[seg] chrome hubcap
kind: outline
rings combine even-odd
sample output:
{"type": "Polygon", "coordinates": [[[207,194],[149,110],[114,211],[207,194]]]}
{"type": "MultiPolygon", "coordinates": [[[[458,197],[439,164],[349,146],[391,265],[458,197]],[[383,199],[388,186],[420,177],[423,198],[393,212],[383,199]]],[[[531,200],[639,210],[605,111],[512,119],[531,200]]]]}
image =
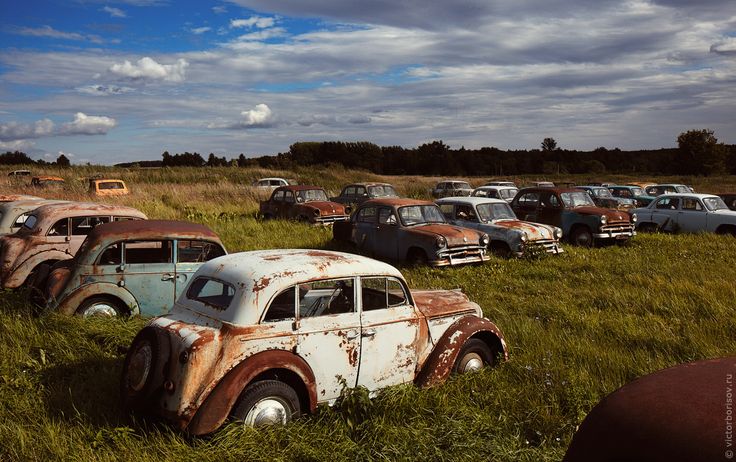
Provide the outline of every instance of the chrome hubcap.
{"type": "Polygon", "coordinates": [[[149,374],[152,361],[152,349],[150,343],[146,342],[138,347],[134,352],[128,367],[127,378],[128,385],[133,391],[138,392],[142,390],[149,374]]]}
{"type": "Polygon", "coordinates": [[[291,411],[287,403],[282,399],[278,397],[267,397],[257,402],[249,411],[244,420],[245,425],[249,426],[272,425],[279,424],[283,425],[288,421],[291,415],[291,411]]]}
{"type": "Polygon", "coordinates": [[[84,317],[98,316],[109,317],[113,317],[117,316],[117,312],[113,306],[109,304],[104,302],[100,302],[90,306],[86,309],[84,313],[84,317]]]}
{"type": "Polygon", "coordinates": [[[484,364],[482,358],[476,353],[468,353],[463,359],[460,369],[461,373],[473,372],[482,369],[484,364]]]}

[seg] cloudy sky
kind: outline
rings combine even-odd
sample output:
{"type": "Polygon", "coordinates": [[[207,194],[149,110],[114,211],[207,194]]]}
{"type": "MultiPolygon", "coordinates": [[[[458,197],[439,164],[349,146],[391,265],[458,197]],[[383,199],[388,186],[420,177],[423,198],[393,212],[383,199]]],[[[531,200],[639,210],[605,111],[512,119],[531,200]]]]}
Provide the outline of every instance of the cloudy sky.
{"type": "Polygon", "coordinates": [[[721,142],[736,143],[736,0],[463,0],[237,0],[223,1],[185,0],[26,0],[0,2],[0,150],[23,150],[35,158],[55,159],[62,152],[75,162],[112,163],[143,159],[160,159],[162,151],[251,156],[284,152],[296,141],[344,140],[410,147],[440,139],[452,147],[518,149],[538,148],[543,138],[554,137],[560,147],[574,149],[615,148],[628,149],[674,147],[678,133],[693,128],[712,128],[721,142]]]}

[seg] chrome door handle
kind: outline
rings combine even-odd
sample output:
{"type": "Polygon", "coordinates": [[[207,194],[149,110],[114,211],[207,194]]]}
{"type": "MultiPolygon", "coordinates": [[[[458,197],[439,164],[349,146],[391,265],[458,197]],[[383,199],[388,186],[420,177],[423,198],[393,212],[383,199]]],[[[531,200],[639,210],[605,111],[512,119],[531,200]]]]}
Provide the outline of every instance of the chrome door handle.
{"type": "Polygon", "coordinates": [[[371,337],[375,336],[376,332],[374,329],[364,329],[362,333],[362,336],[365,337],[371,337]]]}
{"type": "Polygon", "coordinates": [[[350,330],[346,335],[346,337],[349,341],[350,340],[357,338],[359,336],[359,332],[356,330],[350,330]]]}
{"type": "Polygon", "coordinates": [[[162,281],[169,281],[175,279],[175,276],[171,274],[167,273],[165,274],[163,274],[161,278],[162,281]]]}

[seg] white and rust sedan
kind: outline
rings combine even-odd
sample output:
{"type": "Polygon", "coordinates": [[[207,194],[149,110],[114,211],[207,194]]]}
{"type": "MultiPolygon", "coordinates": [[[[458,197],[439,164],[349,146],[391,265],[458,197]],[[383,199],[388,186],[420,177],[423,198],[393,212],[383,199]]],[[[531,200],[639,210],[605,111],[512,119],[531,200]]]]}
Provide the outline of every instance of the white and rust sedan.
{"type": "Polygon", "coordinates": [[[721,197],[715,195],[690,193],[662,194],[645,207],[632,210],[639,218],[637,229],[642,231],[691,232],[713,232],[719,234],[730,234],[736,236],[736,211],[730,210],[721,197]]]}
{"type": "Polygon", "coordinates": [[[133,410],[157,414],[189,434],[209,434],[231,417],[248,425],[285,423],[301,414],[314,411],[319,403],[334,403],[343,387],[365,386],[371,393],[388,386],[410,382],[426,387],[443,381],[453,372],[471,372],[507,357],[507,347],[500,329],[482,315],[481,308],[458,290],[410,290],[400,272],[391,265],[359,255],[319,250],[269,250],[230,254],[204,263],[170,313],[153,320],[137,334],[126,357],[121,384],[123,402],[133,410]]]}

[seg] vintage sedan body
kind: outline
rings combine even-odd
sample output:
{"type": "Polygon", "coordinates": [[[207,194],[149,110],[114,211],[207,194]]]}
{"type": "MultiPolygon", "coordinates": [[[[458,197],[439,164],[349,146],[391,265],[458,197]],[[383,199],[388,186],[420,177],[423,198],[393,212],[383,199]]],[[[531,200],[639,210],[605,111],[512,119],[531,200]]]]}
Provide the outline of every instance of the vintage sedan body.
{"type": "Polygon", "coordinates": [[[44,205],[60,203],[68,203],[67,201],[47,200],[40,199],[38,200],[35,199],[31,200],[21,200],[10,202],[5,202],[0,204],[0,235],[12,234],[18,231],[22,226],[29,215],[38,208],[44,205]]]}
{"type": "Polygon", "coordinates": [[[277,188],[281,186],[288,186],[289,182],[285,179],[276,177],[268,177],[257,180],[251,185],[258,189],[268,191],[272,191],[277,188]]]}
{"type": "Polygon", "coordinates": [[[65,182],[64,178],[53,176],[37,176],[32,178],[31,183],[31,187],[42,188],[49,188],[60,187],[64,186],[65,182]]]}
{"type": "Polygon", "coordinates": [[[98,196],[111,196],[126,195],[130,193],[124,181],[117,179],[89,179],[89,192],[98,196]]]}
{"type": "Polygon", "coordinates": [[[587,185],[585,186],[577,186],[576,188],[586,191],[592,198],[596,206],[606,208],[621,210],[627,210],[635,207],[634,199],[617,197],[613,196],[608,187],[600,186],[593,186],[587,185]]]}
{"type": "Polygon", "coordinates": [[[35,196],[30,195],[14,194],[0,194],[0,203],[9,202],[23,201],[38,200],[44,200],[43,198],[35,196]]]}
{"type": "Polygon", "coordinates": [[[636,207],[643,207],[648,205],[657,196],[652,196],[646,195],[641,187],[628,185],[612,185],[607,187],[614,197],[634,200],[636,207]]]}
{"type": "Polygon", "coordinates": [[[481,308],[459,291],[431,290],[410,291],[400,272],[387,264],[358,255],[318,250],[269,250],[232,254],[209,261],[198,270],[185,293],[177,301],[170,314],[152,320],[134,339],[124,364],[121,388],[123,402],[131,409],[158,414],[177,427],[194,435],[210,433],[220,427],[229,416],[250,425],[284,423],[304,412],[313,412],[320,403],[334,403],[343,387],[365,386],[371,392],[404,382],[427,386],[442,382],[453,372],[470,372],[507,356],[507,348],[502,333],[492,322],[482,317],[481,308]]]}
{"type": "Polygon", "coordinates": [[[514,182],[510,181],[489,181],[484,184],[484,186],[505,186],[510,187],[517,188],[516,184],[514,182]]]}
{"type": "Polygon", "coordinates": [[[436,186],[432,189],[431,194],[434,198],[465,196],[470,196],[473,190],[469,183],[464,181],[452,180],[445,180],[436,184],[436,186]]]}
{"type": "Polygon", "coordinates": [[[658,197],[647,207],[634,209],[638,217],[637,229],[644,231],[695,232],[714,232],[720,234],[727,234],[736,235],[736,211],[730,210],[719,196],[704,194],[665,194],[658,197]]]}
{"type": "Polygon", "coordinates": [[[518,191],[518,188],[511,186],[482,186],[475,189],[471,194],[472,197],[495,198],[504,200],[508,202],[512,201],[518,191]]]}
{"type": "Polygon", "coordinates": [[[520,190],[511,205],[513,210],[520,219],[552,225],[562,228],[563,234],[570,243],[583,246],[591,246],[597,241],[613,241],[624,242],[635,235],[634,226],[637,219],[636,215],[628,212],[606,209],[595,206],[594,202],[586,192],[577,189],[557,188],[548,188],[527,188],[520,190]]]}
{"type": "Polygon", "coordinates": [[[399,197],[392,185],[387,183],[354,183],[344,187],[339,196],[331,198],[332,201],[347,205],[355,206],[361,204],[367,200],[379,198],[395,198],[399,197]]]}
{"type": "Polygon", "coordinates": [[[14,234],[0,237],[0,287],[14,289],[27,282],[34,271],[43,264],[51,266],[58,261],[71,259],[75,255],[85,238],[96,225],[113,221],[136,219],[146,219],[145,214],[133,208],[120,206],[113,206],[94,203],[84,203],[76,202],[44,205],[38,208],[28,216],[20,230],[14,234]]]}
{"type": "Polygon", "coordinates": [[[652,185],[645,188],[645,193],[650,196],[658,196],[664,194],[687,193],[692,193],[693,191],[689,186],[682,184],[655,184],[657,185],[652,185]]]}
{"type": "Polygon", "coordinates": [[[443,198],[436,201],[448,221],[455,225],[475,229],[487,234],[490,238],[489,249],[497,255],[505,257],[512,256],[520,257],[531,254],[540,253],[558,254],[563,252],[560,242],[562,235],[562,229],[554,226],[518,220],[507,202],[500,199],[490,199],[479,197],[461,198],[443,198]]]}
{"type": "Polygon", "coordinates": [[[347,240],[356,245],[359,249],[379,258],[435,266],[442,266],[481,262],[487,260],[486,249],[490,239],[484,233],[448,224],[437,205],[431,202],[411,199],[376,199],[367,201],[358,208],[349,222],[337,224],[333,231],[335,240],[347,240]]]}
{"type": "Polygon", "coordinates": [[[336,222],[345,221],[349,219],[350,208],[328,200],[327,195],[321,187],[299,185],[279,187],[275,189],[268,200],[260,202],[260,213],[265,219],[282,218],[296,220],[315,224],[330,225],[336,222]]]}
{"type": "Polygon", "coordinates": [[[49,275],[44,295],[47,308],[70,315],[75,314],[83,316],[98,315],[113,316],[139,314],[145,316],[155,316],[167,313],[189,282],[193,274],[205,262],[227,253],[217,235],[205,226],[189,222],[154,220],[130,220],[101,224],[92,230],[73,259],[55,265],[49,275]]]}

